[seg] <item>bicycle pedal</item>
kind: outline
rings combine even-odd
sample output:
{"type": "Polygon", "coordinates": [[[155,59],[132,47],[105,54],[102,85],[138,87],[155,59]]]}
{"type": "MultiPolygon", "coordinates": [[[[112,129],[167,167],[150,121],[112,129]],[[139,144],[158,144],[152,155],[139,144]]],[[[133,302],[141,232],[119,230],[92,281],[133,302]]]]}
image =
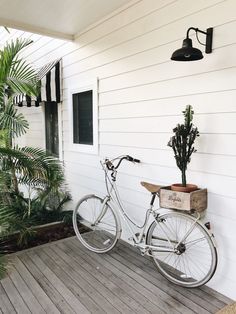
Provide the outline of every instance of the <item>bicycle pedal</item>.
{"type": "Polygon", "coordinates": [[[147,248],[140,248],[139,246],[141,256],[146,256],[144,255],[152,256],[151,251],[147,248]]]}
{"type": "Polygon", "coordinates": [[[104,241],[103,244],[104,245],[110,244],[111,243],[111,239],[108,239],[104,241]]]}
{"type": "MultiPolygon", "coordinates": [[[[140,233],[136,233],[135,235],[137,239],[138,238],[140,237],[140,233]]],[[[143,233],[142,238],[145,238],[145,234],[144,235],[143,233]]]]}

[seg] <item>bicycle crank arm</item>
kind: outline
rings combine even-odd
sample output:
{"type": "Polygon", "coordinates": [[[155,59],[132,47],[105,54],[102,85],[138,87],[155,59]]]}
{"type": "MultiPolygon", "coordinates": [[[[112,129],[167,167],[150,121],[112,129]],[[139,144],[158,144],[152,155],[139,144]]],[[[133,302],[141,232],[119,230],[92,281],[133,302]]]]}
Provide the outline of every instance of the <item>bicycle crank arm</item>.
{"type": "Polygon", "coordinates": [[[176,251],[175,250],[165,249],[151,249],[152,252],[159,252],[172,253],[176,253],[176,251]]]}
{"type": "Polygon", "coordinates": [[[163,252],[176,253],[176,250],[172,248],[159,247],[150,245],[146,245],[142,246],[139,244],[137,244],[133,246],[138,247],[143,254],[143,255],[148,253],[149,252],[150,254],[150,251],[155,252],[163,252]]]}

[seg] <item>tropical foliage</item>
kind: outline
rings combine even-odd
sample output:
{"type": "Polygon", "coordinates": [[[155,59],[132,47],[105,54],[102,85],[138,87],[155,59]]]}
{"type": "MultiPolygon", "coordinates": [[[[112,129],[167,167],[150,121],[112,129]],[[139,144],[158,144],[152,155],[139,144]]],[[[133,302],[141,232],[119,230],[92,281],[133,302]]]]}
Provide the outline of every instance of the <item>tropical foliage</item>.
{"type": "MultiPolygon", "coordinates": [[[[70,199],[69,193],[65,192],[64,183],[64,176],[62,167],[59,161],[53,157],[48,155],[44,150],[38,148],[28,147],[20,147],[15,144],[16,138],[26,133],[29,126],[28,123],[22,114],[17,112],[16,108],[13,104],[13,97],[23,93],[29,96],[34,96],[38,94],[39,84],[37,78],[37,74],[31,66],[19,56],[20,52],[32,42],[29,40],[17,40],[6,45],[3,50],[0,50],[0,234],[4,242],[4,236],[15,231],[20,231],[18,241],[23,247],[34,234],[31,226],[41,223],[61,219],[63,215],[61,211],[64,203],[70,199]]],[[[2,259],[1,254],[5,253],[5,248],[2,253],[0,248],[0,276],[2,272],[1,263],[2,259]]]]}

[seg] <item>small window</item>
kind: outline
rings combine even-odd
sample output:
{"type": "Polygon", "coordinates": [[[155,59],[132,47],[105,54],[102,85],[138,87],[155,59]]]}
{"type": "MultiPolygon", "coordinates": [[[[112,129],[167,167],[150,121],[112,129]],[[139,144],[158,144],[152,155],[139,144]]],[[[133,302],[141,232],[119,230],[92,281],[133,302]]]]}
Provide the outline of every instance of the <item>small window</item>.
{"type": "Polygon", "coordinates": [[[77,144],[92,145],[93,145],[93,92],[94,91],[91,90],[87,91],[73,94],[73,143],[77,144]]]}
{"type": "Polygon", "coordinates": [[[97,79],[95,79],[80,85],[75,86],[68,90],[68,97],[69,121],[70,143],[70,149],[73,151],[92,154],[98,154],[98,110],[97,83],[97,79]]]}

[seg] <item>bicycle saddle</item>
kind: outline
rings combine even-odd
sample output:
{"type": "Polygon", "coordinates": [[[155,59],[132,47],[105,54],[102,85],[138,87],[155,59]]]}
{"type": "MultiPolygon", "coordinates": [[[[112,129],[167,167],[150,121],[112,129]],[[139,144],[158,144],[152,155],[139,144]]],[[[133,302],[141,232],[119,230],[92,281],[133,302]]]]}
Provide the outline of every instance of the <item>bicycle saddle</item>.
{"type": "Polygon", "coordinates": [[[140,182],[142,186],[146,188],[149,192],[154,193],[159,193],[160,190],[162,186],[158,185],[150,184],[152,183],[145,182],[141,181],[143,182],[140,182]]]}

